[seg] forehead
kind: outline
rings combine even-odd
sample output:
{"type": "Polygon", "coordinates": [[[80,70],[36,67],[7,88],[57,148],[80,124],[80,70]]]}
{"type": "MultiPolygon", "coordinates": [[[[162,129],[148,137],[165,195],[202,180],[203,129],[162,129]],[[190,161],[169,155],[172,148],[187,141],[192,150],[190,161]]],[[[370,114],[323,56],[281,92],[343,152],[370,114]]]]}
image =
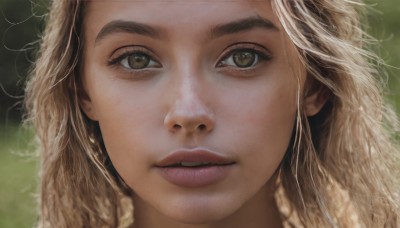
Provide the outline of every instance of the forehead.
{"type": "MultiPolygon", "coordinates": [[[[104,7],[112,13],[116,10],[121,13],[132,10],[136,7],[138,16],[145,16],[156,17],[160,16],[160,13],[164,16],[169,14],[171,16],[179,16],[183,14],[176,15],[176,13],[190,13],[203,12],[213,13],[217,12],[222,17],[234,12],[239,14],[247,11],[271,13],[271,0],[196,0],[192,1],[186,0],[92,0],[86,2],[90,9],[99,9],[104,7]],[[150,10],[153,12],[158,12],[159,14],[147,15],[147,11],[143,13],[143,10],[150,10]]],[[[196,14],[189,14],[192,16],[196,17],[196,14]]]]}
{"type": "Polygon", "coordinates": [[[94,33],[100,31],[101,27],[113,20],[128,20],[164,28],[173,32],[185,30],[191,31],[195,30],[200,31],[214,25],[226,23],[244,18],[253,17],[260,17],[269,20],[274,23],[276,27],[280,27],[279,23],[274,14],[269,0],[198,0],[194,1],[182,0],[96,0],[87,2],[85,17],[85,31],[90,30],[94,33]]]}

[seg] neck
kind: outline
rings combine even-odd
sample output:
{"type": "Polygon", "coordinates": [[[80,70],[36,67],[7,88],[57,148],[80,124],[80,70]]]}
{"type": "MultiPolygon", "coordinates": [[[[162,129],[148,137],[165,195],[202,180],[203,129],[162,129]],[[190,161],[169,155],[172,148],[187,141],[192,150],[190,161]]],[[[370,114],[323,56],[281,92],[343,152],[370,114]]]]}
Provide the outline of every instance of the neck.
{"type": "Polygon", "coordinates": [[[244,227],[249,228],[257,228],[261,227],[278,228],[282,228],[282,223],[277,205],[274,196],[274,190],[270,187],[264,186],[260,191],[242,206],[239,210],[227,217],[217,222],[201,224],[185,224],[172,220],[161,214],[138,197],[134,195],[135,209],[135,221],[134,228],[156,228],[160,227],[165,228],[240,228],[244,227]]]}

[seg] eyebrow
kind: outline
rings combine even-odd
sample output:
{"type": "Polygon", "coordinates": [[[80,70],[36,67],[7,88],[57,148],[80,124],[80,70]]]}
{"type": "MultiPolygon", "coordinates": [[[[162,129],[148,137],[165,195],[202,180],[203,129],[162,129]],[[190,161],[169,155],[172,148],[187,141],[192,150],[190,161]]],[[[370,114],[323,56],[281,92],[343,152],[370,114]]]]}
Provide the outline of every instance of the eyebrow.
{"type": "MultiPolygon", "coordinates": [[[[100,31],[96,37],[95,42],[96,43],[108,36],[112,34],[119,33],[126,33],[137,34],[154,38],[160,38],[162,35],[162,30],[156,28],[142,23],[131,21],[118,20],[114,20],[106,24],[100,31]]],[[[250,30],[256,28],[263,28],[274,31],[279,31],[278,27],[271,21],[267,19],[261,17],[257,15],[257,16],[248,17],[224,24],[218,25],[212,28],[210,34],[212,38],[216,38],[222,36],[241,32],[250,30]]]]}
{"type": "Polygon", "coordinates": [[[218,25],[211,30],[211,37],[214,38],[222,36],[241,32],[246,31],[257,28],[262,28],[278,32],[279,30],[277,26],[271,21],[258,15],[241,19],[226,24],[220,25],[218,25]]]}
{"type": "Polygon", "coordinates": [[[105,37],[115,33],[129,33],[142,35],[147,36],[154,38],[158,38],[162,35],[161,34],[160,30],[148,25],[132,21],[116,20],[114,20],[105,25],[100,31],[96,37],[95,41],[96,43],[105,38],[105,37]]]}

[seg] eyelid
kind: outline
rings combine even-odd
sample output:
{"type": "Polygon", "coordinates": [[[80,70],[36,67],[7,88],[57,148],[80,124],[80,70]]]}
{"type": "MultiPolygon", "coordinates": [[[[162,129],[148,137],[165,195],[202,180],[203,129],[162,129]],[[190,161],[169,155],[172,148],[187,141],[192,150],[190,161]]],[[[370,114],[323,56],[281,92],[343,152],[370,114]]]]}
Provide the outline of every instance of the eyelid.
{"type": "Polygon", "coordinates": [[[117,64],[125,58],[133,54],[138,53],[142,53],[148,55],[151,59],[152,60],[156,62],[161,66],[160,60],[159,62],[158,59],[153,56],[155,56],[152,51],[147,48],[143,46],[137,45],[133,45],[131,46],[125,46],[118,49],[114,51],[108,60],[108,65],[113,65],[117,64]]]}
{"type": "Polygon", "coordinates": [[[263,46],[255,43],[236,43],[227,47],[222,54],[220,58],[219,57],[215,66],[220,67],[221,62],[225,60],[229,57],[236,51],[245,50],[249,50],[254,52],[260,56],[261,60],[269,60],[273,57],[272,56],[269,50],[263,46]]]}

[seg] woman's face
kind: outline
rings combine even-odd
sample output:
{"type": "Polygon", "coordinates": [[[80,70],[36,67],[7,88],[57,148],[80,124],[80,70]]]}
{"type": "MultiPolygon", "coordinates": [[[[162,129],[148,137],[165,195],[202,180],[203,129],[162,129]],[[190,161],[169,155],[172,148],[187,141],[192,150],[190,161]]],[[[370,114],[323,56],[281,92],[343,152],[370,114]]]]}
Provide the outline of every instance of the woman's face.
{"type": "Polygon", "coordinates": [[[298,61],[289,54],[292,50],[284,39],[283,30],[274,15],[269,1],[252,1],[248,0],[226,1],[207,0],[197,1],[155,1],[92,1],[88,3],[84,21],[84,51],[82,76],[87,97],[82,99],[82,107],[91,120],[98,121],[107,151],[117,171],[133,190],[136,210],[186,223],[204,223],[220,221],[234,214],[258,204],[266,204],[265,197],[272,194],[272,178],[287,150],[295,120],[297,87],[302,87],[304,79],[298,78],[293,69],[298,69],[298,61]]]}

